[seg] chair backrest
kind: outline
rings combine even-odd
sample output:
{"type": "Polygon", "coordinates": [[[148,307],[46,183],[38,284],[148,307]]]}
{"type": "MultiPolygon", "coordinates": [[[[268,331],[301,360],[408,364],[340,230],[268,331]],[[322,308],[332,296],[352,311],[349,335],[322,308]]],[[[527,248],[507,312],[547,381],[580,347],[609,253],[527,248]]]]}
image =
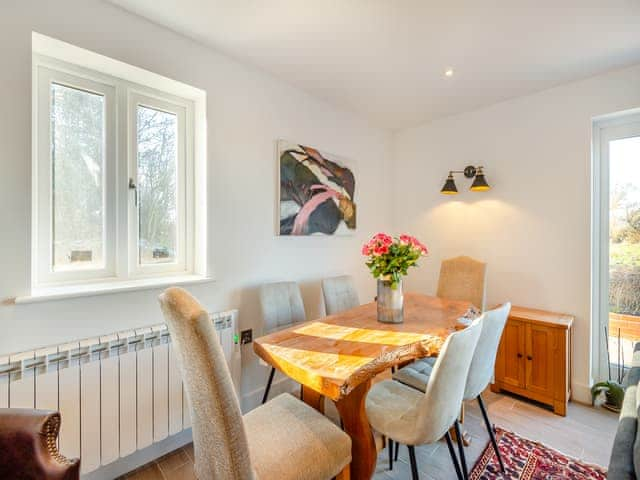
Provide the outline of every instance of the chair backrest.
{"type": "Polygon", "coordinates": [[[485,312],[480,335],[470,367],[464,396],[464,400],[475,399],[487,386],[493,377],[497,352],[502,334],[511,308],[511,304],[507,302],[502,306],[492,310],[485,312]]]}
{"type": "Polygon", "coordinates": [[[462,330],[452,333],[447,339],[433,367],[425,393],[418,406],[418,415],[414,435],[415,445],[426,443],[432,443],[440,439],[453,424],[460,413],[467,377],[473,355],[481,330],[483,318],[482,316],[472,322],[470,326],[462,330]]]}
{"type": "Polygon", "coordinates": [[[443,260],[441,264],[437,293],[438,297],[454,300],[458,300],[469,301],[476,307],[484,311],[485,307],[486,287],[486,280],[487,264],[476,260],[467,256],[460,256],[454,258],[443,260]]]}
{"type": "Polygon", "coordinates": [[[253,479],[254,475],[249,460],[249,451],[242,416],[231,378],[222,349],[216,336],[212,322],[204,309],[189,293],[179,288],[169,288],[159,297],[160,303],[173,343],[185,388],[190,401],[195,455],[195,471],[197,478],[204,479],[236,480],[240,478],[253,479]]]}
{"type": "Polygon", "coordinates": [[[304,306],[299,287],[296,282],[279,282],[262,285],[259,292],[260,302],[264,323],[264,329],[265,333],[270,333],[290,326],[296,323],[306,321],[306,316],[304,306]]]}
{"type": "Polygon", "coordinates": [[[360,305],[358,294],[353,281],[352,277],[348,275],[322,279],[322,288],[325,306],[326,314],[331,315],[354,308],[360,305]]]}

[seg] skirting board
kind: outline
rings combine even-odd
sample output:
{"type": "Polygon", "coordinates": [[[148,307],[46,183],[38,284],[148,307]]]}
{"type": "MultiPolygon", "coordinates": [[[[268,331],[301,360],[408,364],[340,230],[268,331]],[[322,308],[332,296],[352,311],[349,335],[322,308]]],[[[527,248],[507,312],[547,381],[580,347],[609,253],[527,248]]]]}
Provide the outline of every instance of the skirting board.
{"type": "Polygon", "coordinates": [[[81,480],[112,480],[120,476],[132,471],[189,443],[192,441],[192,433],[191,429],[186,429],[175,435],[171,436],[144,449],[137,451],[130,455],[89,473],[81,476],[81,480]]]}
{"type": "Polygon", "coordinates": [[[580,403],[590,405],[592,404],[592,399],[590,386],[583,384],[575,383],[575,381],[572,385],[572,392],[571,400],[580,403]]]}

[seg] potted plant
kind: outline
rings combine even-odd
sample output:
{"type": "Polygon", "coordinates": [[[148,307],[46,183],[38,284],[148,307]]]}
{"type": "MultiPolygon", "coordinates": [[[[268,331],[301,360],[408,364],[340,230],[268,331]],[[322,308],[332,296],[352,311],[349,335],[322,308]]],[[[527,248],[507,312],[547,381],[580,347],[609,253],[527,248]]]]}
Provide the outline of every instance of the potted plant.
{"type": "Polygon", "coordinates": [[[599,382],[593,385],[591,389],[593,405],[597,407],[603,407],[616,412],[620,412],[620,411],[624,397],[624,389],[622,385],[615,381],[610,380],[599,382]]]}
{"type": "Polygon", "coordinates": [[[372,274],[377,280],[377,303],[378,321],[386,323],[401,323],[403,319],[403,303],[402,278],[411,266],[417,266],[418,259],[428,254],[427,247],[414,237],[404,234],[396,238],[384,233],[377,233],[362,248],[362,254],[367,257],[366,264],[372,274]]]}

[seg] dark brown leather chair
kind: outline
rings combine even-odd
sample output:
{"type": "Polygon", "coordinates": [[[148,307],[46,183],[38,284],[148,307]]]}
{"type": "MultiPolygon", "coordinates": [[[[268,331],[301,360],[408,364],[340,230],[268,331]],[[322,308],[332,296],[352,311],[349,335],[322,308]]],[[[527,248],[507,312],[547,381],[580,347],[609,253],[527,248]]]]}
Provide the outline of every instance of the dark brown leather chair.
{"type": "Polygon", "coordinates": [[[57,441],[61,420],[60,414],[56,412],[30,409],[0,409],[0,479],[31,480],[79,480],[80,461],[76,459],[67,459],[58,452],[57,441]]]}

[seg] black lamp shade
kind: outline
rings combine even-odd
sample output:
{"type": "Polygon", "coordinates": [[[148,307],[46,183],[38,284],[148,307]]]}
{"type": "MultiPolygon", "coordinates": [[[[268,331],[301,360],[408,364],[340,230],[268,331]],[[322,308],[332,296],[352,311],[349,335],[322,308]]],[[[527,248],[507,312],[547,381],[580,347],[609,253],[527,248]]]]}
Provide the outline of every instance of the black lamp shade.
{"type": "Polygon", "coordinates": [[[441,188],[441,193],[447,195],[453,195],[458,194],[458,191],[453,178],[452,174],[449,174],[445,183],[442,189],[441,188]]]}
{"type": "Polygon", "coordinates": [[[487,182],[484,174],[481,168],[479,168],[477,173],[473,182],[470,188],[471,191],[487,191],[491,189],[491,188],[487,182]]]}

